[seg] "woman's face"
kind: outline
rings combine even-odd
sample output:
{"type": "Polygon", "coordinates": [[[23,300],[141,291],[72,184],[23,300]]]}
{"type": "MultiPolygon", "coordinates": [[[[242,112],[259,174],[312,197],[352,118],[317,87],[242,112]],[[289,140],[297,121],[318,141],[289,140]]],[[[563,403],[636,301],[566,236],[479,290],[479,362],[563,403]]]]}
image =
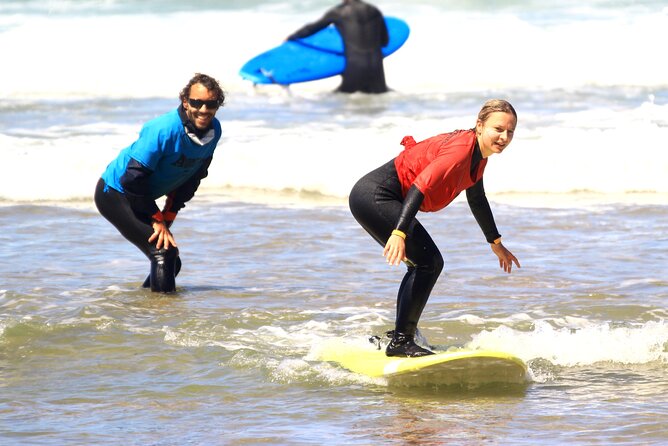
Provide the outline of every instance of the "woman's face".
{"type": "Polygon", "coordinates": [[[501,112],[495,112],[490,114],[485,122],[478,121],[476,125],[476,133],[483,158],[486,158],[496,153],[502,153],[505,148],[509,145],[513,138],[516,125],[516,119],[511,113],[501,112]]]}

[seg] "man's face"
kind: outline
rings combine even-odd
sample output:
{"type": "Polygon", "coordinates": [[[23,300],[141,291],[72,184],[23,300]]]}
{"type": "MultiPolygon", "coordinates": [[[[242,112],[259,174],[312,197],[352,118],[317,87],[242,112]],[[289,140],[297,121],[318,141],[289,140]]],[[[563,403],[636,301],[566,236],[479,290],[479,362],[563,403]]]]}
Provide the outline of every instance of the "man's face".
{"type": "Polygon", "coordinates": [[[218,109],[218,104],[216,94],[205,87],[198,83],[191,86],[190,90],[189,97],[183,100],[183,106],[186,112],[187,117],[198,129],[203,130],[209,128],[214,117],[218,109]]]}

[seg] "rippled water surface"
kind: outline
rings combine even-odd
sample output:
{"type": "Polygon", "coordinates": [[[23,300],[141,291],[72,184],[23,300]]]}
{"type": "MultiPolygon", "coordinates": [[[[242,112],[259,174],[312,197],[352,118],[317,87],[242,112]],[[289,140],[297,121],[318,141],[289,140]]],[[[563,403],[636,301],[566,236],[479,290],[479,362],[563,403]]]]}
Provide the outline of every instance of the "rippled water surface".
{"type": "Polygon", "coordinates": [[[0,381],[1,439],[15,444],[113,444],[121,437],[126,444],[404,444],[408,443],[509,444],[658,444],[668,441],[663,424],[668,413],[666,366],[666,229],[666,206],[617,204],[587,208],[539,208],[500,203],[494,206],[509,248],[519,257],[523,267],[509,276],[502,273],[463,202],[442,213],[422,218],[444,253],[447,265],[421,320],[421,331],[437,349],[459,346],[503,349],[529,362],[532,382],[520,389],[395,389],[318,360],[315,351],[325,340],[337,337],[362,341],[392,327],[395,293],[403,272],[384,265],[380,250],[356,224],[344,204],[294,205],[244,203],[204,196],[183,213],[174,229],[184,262],[176,296],[161,296],[139,289],[149,265],[89,204],[0,206],[0,278],[0,381]]]}

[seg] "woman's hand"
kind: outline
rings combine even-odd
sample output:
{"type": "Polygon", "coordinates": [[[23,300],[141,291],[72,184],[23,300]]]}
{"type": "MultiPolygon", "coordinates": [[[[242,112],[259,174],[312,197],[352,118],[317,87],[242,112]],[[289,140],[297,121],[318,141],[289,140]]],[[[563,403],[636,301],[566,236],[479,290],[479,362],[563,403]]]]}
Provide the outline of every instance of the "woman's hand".
{"type": "Polygon", "coordinates": [[[154,221],[152,225],[154,232],[148,240],[149,244],[150,243],[156,242],[156,249],[160,249],[164,247],[164,249],[168,249],[171,247],[177,247],[173,236],[167,227],[163,222],[158,222],[154,221]]]}
{"type": "Polygon", "coordinates": [[[497,244],[491,244],[491,249],[496,255],[499,259],[499,264],[502,269],[507,273],[511,273],[513,261],[519,269],[521,268],[520,264],[518,260],[509,250],[504,247],[502,243],[497,244]]]}
{"type": "Polygon", "coordinates": [[[400,265],[401,261],[405,260],[405,240],[401,237],[397,235],[391,235],[388,240],[383,251],[383,255],[389,265],[400,265]]]}

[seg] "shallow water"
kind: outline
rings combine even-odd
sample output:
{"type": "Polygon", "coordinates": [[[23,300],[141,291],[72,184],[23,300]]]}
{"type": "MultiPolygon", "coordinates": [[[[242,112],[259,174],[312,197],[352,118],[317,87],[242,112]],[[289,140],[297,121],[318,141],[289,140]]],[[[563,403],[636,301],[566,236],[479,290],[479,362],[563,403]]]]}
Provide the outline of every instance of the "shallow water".
{"type": "Polygon", "coordinates": [[[668,413],[666,367],[668,328],[665,321],[666,206],[613,204],[591,208],[540,208],[499,204],[494,208],[511,248],[523,265],[509,276],[499,270],[464,202],[423,220],[444,252],[447,265],[421,320],[421,331],[435,347],[464,346],[507,350],[529,362],[532,380],[525,388],[442,389],[389,389],[382,379],[365,379],[317,359],[317,347],[336,336],[366,342],[366,336],[392,328],[395,292],[402,273],[385,265],[379,250],[357,226],[344,205],[241,204],[219,196],[204,197],[181,216],[174,229],[184,262],[176,296],[156,295],[139,288],[149,265],[89,206],[1,206],[1,326],[2,439],[14,444],[113,444],[121,438],[128,444],[440,444],[450,442],[461,444],[659,444],[668,440],[662,423],[668,413]]]}

